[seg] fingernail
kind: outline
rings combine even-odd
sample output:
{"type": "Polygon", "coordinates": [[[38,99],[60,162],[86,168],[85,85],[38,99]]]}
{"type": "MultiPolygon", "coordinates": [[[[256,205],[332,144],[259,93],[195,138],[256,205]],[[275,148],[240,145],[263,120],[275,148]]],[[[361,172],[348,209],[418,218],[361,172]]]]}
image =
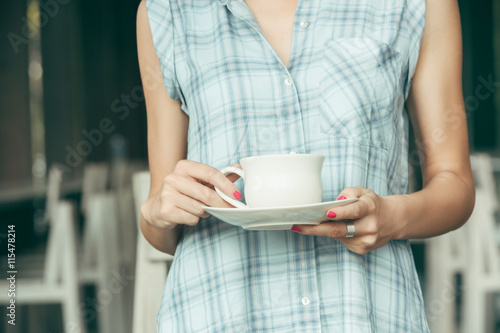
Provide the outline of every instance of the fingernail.
{"type": "Polygon", "coordinates": [[[297,227],[298,226],[294,226],[290,229],[293,231],[301,233],[300,232],[302,231],[301,228],[297,227]]]}
{"type": "Polygon", "coordinates": [[[330,218],[335,218],[337,216],[335,212],[331,211],[330,210],[327,214],[327,217],[330,218]]]}
{"type": "Polygon", "coordinates": [[[337,200],[342,200],[347,198],[344,196],[339,197],[337,200]]]}
{"type": "Polygon", "coordinates": [[[236,191],[233,192],[233,196],[237,199],[241,199],[242,196],[240,192],[236,190],[236,191]]]}

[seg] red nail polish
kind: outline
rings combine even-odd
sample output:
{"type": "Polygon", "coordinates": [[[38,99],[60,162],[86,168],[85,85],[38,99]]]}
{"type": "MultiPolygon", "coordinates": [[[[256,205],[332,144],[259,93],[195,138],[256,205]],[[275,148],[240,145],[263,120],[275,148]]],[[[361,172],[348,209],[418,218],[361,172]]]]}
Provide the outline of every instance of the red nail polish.
{"type": "Polygon", "coordinates": [[[327,215],[328,218],[335,218],[337,216],[335,212],[331,211],[329,211],[327,215]]]}
{"type": "Polygon", "coordinates": [[[240,192],[239,191],[235,191],[234,190],[233,195],[236,199],[241,199],[242,196],[240,192]]]}
{"type": "Polygon", "coordinates": [[[297,227],[298,226],[294,226],[290,229],[293,231],[301,233],[300,232],[302,231],[301,228],[297,227]]]}
{"type": "Polygon", "coordinates": [[[339,197],[337,200],[343,200],[347,198],[344,196],[339,197]]]}

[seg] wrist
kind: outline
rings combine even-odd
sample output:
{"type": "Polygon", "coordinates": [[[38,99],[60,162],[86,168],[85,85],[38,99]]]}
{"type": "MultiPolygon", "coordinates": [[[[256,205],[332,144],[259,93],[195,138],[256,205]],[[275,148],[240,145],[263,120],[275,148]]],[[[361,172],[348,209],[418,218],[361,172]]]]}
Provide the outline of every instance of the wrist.
{"type": "Polygon", "coordinates": [[[150,228],[157,231],[166,230],[170,230],[174,228],[177,224],[172,222],[167,222],[160,219],[159,224],[152,216],[159,216],[153,212],[160,209],[157,200],[155,203],[155,196],[147,200],[142,204],[140,209],[141,213],[141,227],[145,227],[150,228]]]}
{"type": "Polygon", "coordinates": [[[148,220],[142,215],[141,219],[141,223],[142,227],[145,227],[157,232],[166,231],[174,229],[178,224],[173,222],[168,222],[160,224],[148,220]]]}
{"type": "Polygon", "coordinates": [[[182,224],[175,224],[170,230],[170,227],[166,228],[158,227],[147,222],[141,217],[140,225],[140,229],[142,234],[148,243],[159,251],[174,255],[180,236],[182,232],[182,224]]]}
{"type": "Polygon", "coordinates": [[[392,235],[392,239],[408,239],[410,235],[409,231],[409,227],[411,224],[411,219],[412,213],[410,212],[411,208],[411,198],[407,193],[402,195],[392,195],[384,197],[390,216],[387,217],[392,220],[393,230],[392,235]]]}

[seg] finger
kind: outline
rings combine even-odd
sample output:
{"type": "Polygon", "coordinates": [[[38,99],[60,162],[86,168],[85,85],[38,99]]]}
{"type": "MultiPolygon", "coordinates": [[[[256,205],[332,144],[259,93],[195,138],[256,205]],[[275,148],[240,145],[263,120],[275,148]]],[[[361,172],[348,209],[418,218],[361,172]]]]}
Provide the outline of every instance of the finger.
{"type": "Polygon", "coordinates": [[[318,225],[294,225],[291,230],[307,235],[321,236],[325,236],[333,238],[339,238],[344,237],[347,233],[347,227],[345,223],[338,221],[340,222],[324,222],[318,225]]]}
{"type": "MultiPolygon", "coordinates": [[[[355,186],[357,187],[347,187],[342,190],[338,196],[336,200],[343,200],[353,198],[360,198],[363,194],[363,190],[364,188],[360,186],[355,186]]],[[[343,215],[345,215],[341,212],[346,211],[339,208],[335,209],[328,210],[326,216],[331,219],[337,219],[335,220],[343,219],[339,217],[339,212],[343,215]]]]}
{"type": "Polygon", "coordinates": [[[241,199],[241,194],[236,186],[219,170],[211,166],[201,163],[193,161],[183,160],[183,163],[178,163],[181,172],[194,179],[200,180],[209,183],[218,188],[224,193],[229,196],[236,199],[241,199]]]}
{"type": "MultiPolygon", "coordinates": [[[[324,222],[318,225],[302,225],[298,224],[293,226],[300,229],[300,233],[308,235],[323,236],[327,236],[333,238],[345,238],[347,232],[347,228],[346,221],[336,221],[332,222],[324,222]]],[[[354,223],[355,229],[355,237],[370,235],[374,235],[372,223],[371,225],[370,220],[370,219],[364,218],[357,220],[348,222],[354,223]]],[[[299,232],[295,227],[293,231],[299,232]]]]}
{"type": "Polygon", "coordinates": [[[344,188],[338,196],[336,200],[339,200],[353,198],[357,198],[361,197],[364,193],[366,189],[364,187],[358,186],[354,186],[356,187],[348,187],[344,188]]]}
{"type": "Polygon", "coordinates": [[[328,210],[326,216],[331,219],[335,220],[350,219],[359,219],[367,215],[376,205],[376,204],[372,195],[370,195],[374,193],[370,190],[360,186],[345,188],[341,193],[338,199],[360,198],[359,200],[353,203],[348,204],[343,206],[333,208],[328,210]]]}
{"type": "Polygon", "coordinates": [[[160,203],[160,208],[153,217],[153,220],[157,226],[161,228],[165,225],[178,224],[184,224],[193,225],[199,222],[199,217],[189,212],[179,208],[173,203],[169,203],[168,205],[164,203],[160,203]]]}
{"type": "Polygon", "coordinates": [[[225,201],[212,189],[204,185],[189,178],[183,176],[175,175],[171,175],[169,178],[169,185],[181,194],[194,199],[200,203],[200,208],[201,210],[201,205],[205,205],[213,207],[217,207],[232,208],[233,206],[229,204],[225,201]]]}
{"type": "Polygon", "coordinates": [[[170,221],[171,220],[175,220],[178,224],[195,225],[199,222],[199,216],[196,215],[184,210],[177,207],[175,208],[169,216],[170,221]]]}
{"type": "Polygon", "coordinates": [[[331,209],[327,211],[327,217],[332,220],[349,220],[360,219],[367,215],[369,211],[369,207],[368,203],[364,200],[361,199],[353,203],[350,203],[340,207],[336,207],[331,209]]]}
{"type": "Polygon", "coordinates": [[[183,195],[180,195],[175,198],[173,202],[169,203],[171,204],[177,208],[187,212],[198,217],[202,217],[206,212],[202,207],[203,203],[199,202],[199,201],[187,196],[183,195]]]}
{"type": "Polygon", "coordinates": [[[347,248],[351,251],[358,254],[363,255],[367,254],[367,253],[376,248],[377,247],[367,246],[365,241],[363,241],[364,237],[358,238],[360,237],[356,237],[352,238],[340,238],[336,240],[338,240],[347,248]]]}

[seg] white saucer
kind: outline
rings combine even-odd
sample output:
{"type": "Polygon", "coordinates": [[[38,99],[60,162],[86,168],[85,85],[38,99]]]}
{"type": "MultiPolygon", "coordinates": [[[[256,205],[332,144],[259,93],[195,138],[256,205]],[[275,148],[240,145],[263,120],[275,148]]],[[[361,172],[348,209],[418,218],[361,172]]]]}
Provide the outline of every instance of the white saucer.
{"type": "Polygon", "coordinates": [[[249,230],[284,230],[289,229],[295,224],[303,224],[316,225],[329,220],[326,216],[326,212],[331,208],[340,206],[357,201],[358,197],[340,200],[303,205],[280,207],[258,208],[225,208],[202,206],[202,208],[217,218],[227,223],[249,230]]]}

